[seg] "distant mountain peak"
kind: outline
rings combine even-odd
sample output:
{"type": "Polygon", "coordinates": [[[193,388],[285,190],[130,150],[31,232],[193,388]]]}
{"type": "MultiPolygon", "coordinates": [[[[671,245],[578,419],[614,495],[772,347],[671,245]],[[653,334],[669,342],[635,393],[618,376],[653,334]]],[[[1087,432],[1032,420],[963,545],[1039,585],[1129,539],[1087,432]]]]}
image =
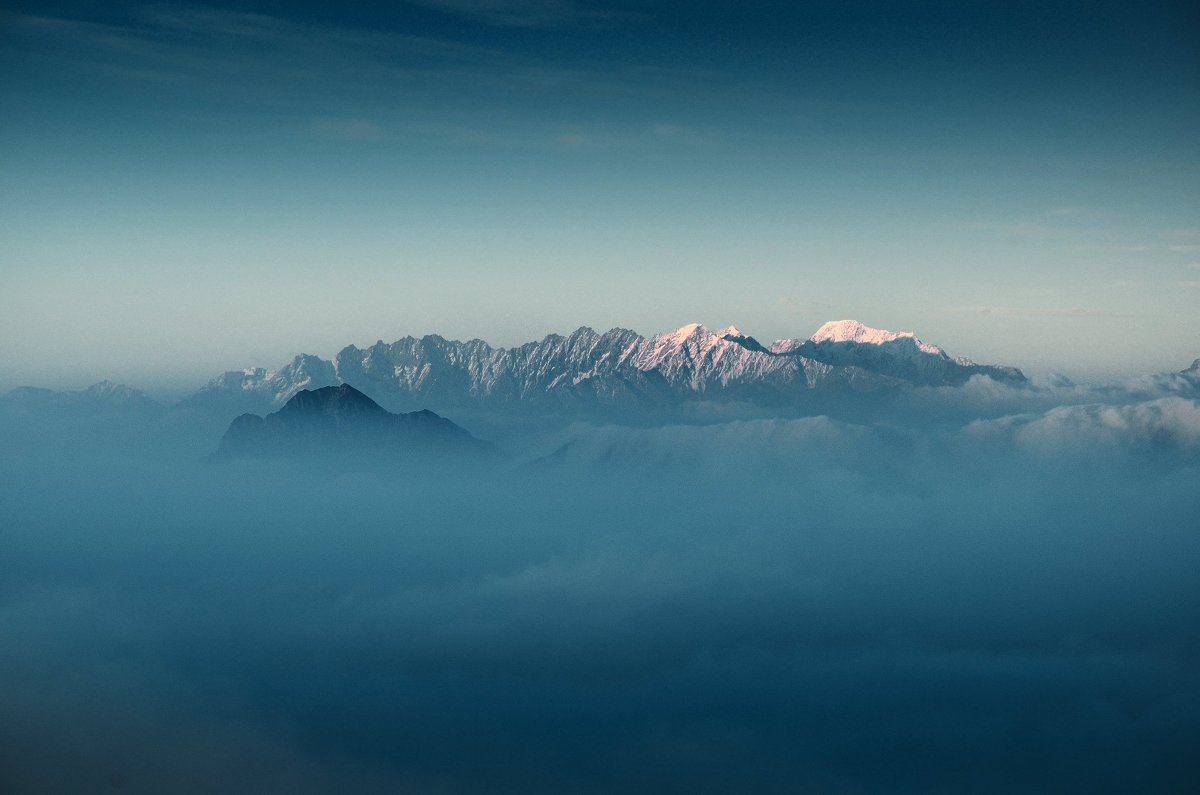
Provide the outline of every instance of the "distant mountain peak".
{"type": "Polygon", "coordinates": [[[1189,372],[1200,373],[1200,358],[1196,358],[1190,366],[1182,372],[1189,372]]]}
{"type": "Polygon", "coordinates": [[[714,332],[702,323],[694,322],[683,325],[671,332],[664,333],[648,338],[656,342],[660,347],[664,345],[678,347],[690,341],[697,341],[704,345],[709,345],[724,341],[731,337],[736,338],[742,338],[746,335],[735,326],[730,325],[714,332]]]}
{"type": "Polygon", "coordinates": [[[84,390],[83,394],[96,399],[115,401],[123,401],[137,398],[143,394],[138,390],[123,384],[118,384],[106,379],[95,384],[84,390]]]}
{"type": "Polygon", "coordinates": [[[664,339],[681,343],[685,341],[700,332],[707,336],[710,333],[706,327],[700,323],[694,322],[683,325],[669,334],[659,335],[664,339]]]}
{"type": "Polygon", "coordinates": [[[399,414],[389,412],[356,388],[344,383],[339,385],[299,391],[278,411],[264,417],[245,413],[233,421],[220,443],[218,457],[296,456],[307,457],[381,455],[434,455],[491,453],[492,446],[475,438],[458,425],[428,410],[399,414]]]}
{"type": "Polygon", "coordinates": [[[897,332],[871,327],[852,319],[831,321],[822,325],[809,339],[815,343],[850,343],[881,345],[901,339],[912,339],[921,351],[935,355],[943,353],[940,347],[927,344],[916,338],[915,333],[905,331],[897,332]]]}
{"type": "Polygon", "coordinates": [[[389,413],[372,399],[348,384],[344,383],[336,386],[329,386],[311,390],[305,389],[298,392],[288,400],[280,411],[290,414],[322,415],[341,420],[346,418],[367,415],[380,415],[389,413]]]}
{"type": "Polygon", "coordinates": [[[84,409],[94,411],[156,411],[162,408],[161,404],[137,389],[105,379],[83,390],[62,392],[31,387],[19,387],[0,397],[22,405],[48,407],[84,409]]]}

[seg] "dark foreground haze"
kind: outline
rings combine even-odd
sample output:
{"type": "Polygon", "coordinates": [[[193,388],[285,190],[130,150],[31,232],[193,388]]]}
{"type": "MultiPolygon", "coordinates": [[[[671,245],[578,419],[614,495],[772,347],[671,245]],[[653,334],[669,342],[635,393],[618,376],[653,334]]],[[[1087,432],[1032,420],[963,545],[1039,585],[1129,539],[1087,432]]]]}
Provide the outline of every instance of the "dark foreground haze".
{"type": "Polygon", "coordinates": [[[927,393],[926,410],[851,420],[823,416],[654,426],[576,425],[508,444],[503,463],[412,471],[258,461],[204,462],[220,436],[166,420],[4,409],[0,499],[0,789],[6,792],[1185,792],[1200,781],[1200,468],[1200,406],[1192,397],[1160,393],[1082,400],[990,394],[979,412],[927,393]]]}

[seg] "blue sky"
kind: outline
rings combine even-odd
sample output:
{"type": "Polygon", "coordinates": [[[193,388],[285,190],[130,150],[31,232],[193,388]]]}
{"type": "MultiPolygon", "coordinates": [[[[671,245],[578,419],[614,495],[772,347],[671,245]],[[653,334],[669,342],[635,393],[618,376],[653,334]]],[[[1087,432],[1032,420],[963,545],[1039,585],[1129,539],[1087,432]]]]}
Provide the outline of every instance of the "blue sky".
{"type": "Polygon", "coordinates": [[[299,350],[330,356],[344,345],[426,333],[512,344],[585,325],[653,333],[692,321],[737,326],[761,339],[807,335],[825,320],[854,317],[873,325],[913,331],[959,355],[1087,378],[1182,368],[1200,354],[1200,14],[1192,3],[724,3],[423,0],[390,6],[265,2],[174,4],[11,3],[0,25],[0,342],[0,386],[82,384],[99,378],[192,384],[222,369],[281,362],[299,350]]]}

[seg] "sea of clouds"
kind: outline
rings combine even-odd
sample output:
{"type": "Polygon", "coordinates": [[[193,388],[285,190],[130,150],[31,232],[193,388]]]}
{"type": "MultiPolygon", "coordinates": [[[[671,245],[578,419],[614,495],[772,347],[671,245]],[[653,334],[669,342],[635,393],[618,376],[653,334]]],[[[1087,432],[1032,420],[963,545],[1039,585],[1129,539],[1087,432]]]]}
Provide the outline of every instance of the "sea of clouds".
{"type": "Polygon", "coordinates": [[[1016,390],[981,379],[957,390],[915,390],[879,412],[783,418],[745,416],[736,406],[699,408],[689,419],[654,425],[575,423],[508,443],[509,457],[496,466],[396,472],[367,468],[334,471],[287,462],[206,463],[198,446],[217,444],[158,417],[47,414],[0,407],[0,790],[12,792],[1183,792],[1200,778],[1200,403],[1190,381],[1162,377],[1103,389],[1057,383],[1016,390]]]}

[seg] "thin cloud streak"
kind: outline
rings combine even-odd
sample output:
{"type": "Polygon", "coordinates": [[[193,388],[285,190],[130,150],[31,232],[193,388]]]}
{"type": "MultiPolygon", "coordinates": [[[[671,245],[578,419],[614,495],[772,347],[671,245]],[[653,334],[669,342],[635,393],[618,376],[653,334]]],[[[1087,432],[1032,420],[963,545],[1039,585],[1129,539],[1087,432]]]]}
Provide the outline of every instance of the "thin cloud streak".
{"type": "Polygon", "coordinates": [[[962,312],[984,316],[1015,318],[1054,318],[1077,319],[1114,319],[1148,317],[1144,314],[1091,309],[1079,307],[1043,308],[1001,307],[996,306],[976,306],[978,307],[950,308],[950,312],[962,312]]]}
{"type": "Polygon", "coordinates": [[[17,42],[36,59],[86,72],[102,71],[116,78],[182,87],[242,103],[265,103],[283,107],[302,106],[310,113],[321,104],[332,108],[386,95],[392,108],[399,108],[405,100],[425,98],[426,102],[464,90],[531,95],[549,92],[627,92],[633,81],[604,77],[599,73],[554,66],[494,48],[424,36],[309,25],[257,14],[192,10],[159,10],[145,14],[145,26],[127,26],[43,17],[17,16],[12,20],[17,42]]]}
{"type": "Polygon", "coordinates": [[[586,2],[577,2],[573,0],[408,0],[412,3],[475,22],[498,27],[525,28],[552,28],[568,26],[612,26],[620,22],[638,18],[638,13],[599,8],[586,2]]]}

